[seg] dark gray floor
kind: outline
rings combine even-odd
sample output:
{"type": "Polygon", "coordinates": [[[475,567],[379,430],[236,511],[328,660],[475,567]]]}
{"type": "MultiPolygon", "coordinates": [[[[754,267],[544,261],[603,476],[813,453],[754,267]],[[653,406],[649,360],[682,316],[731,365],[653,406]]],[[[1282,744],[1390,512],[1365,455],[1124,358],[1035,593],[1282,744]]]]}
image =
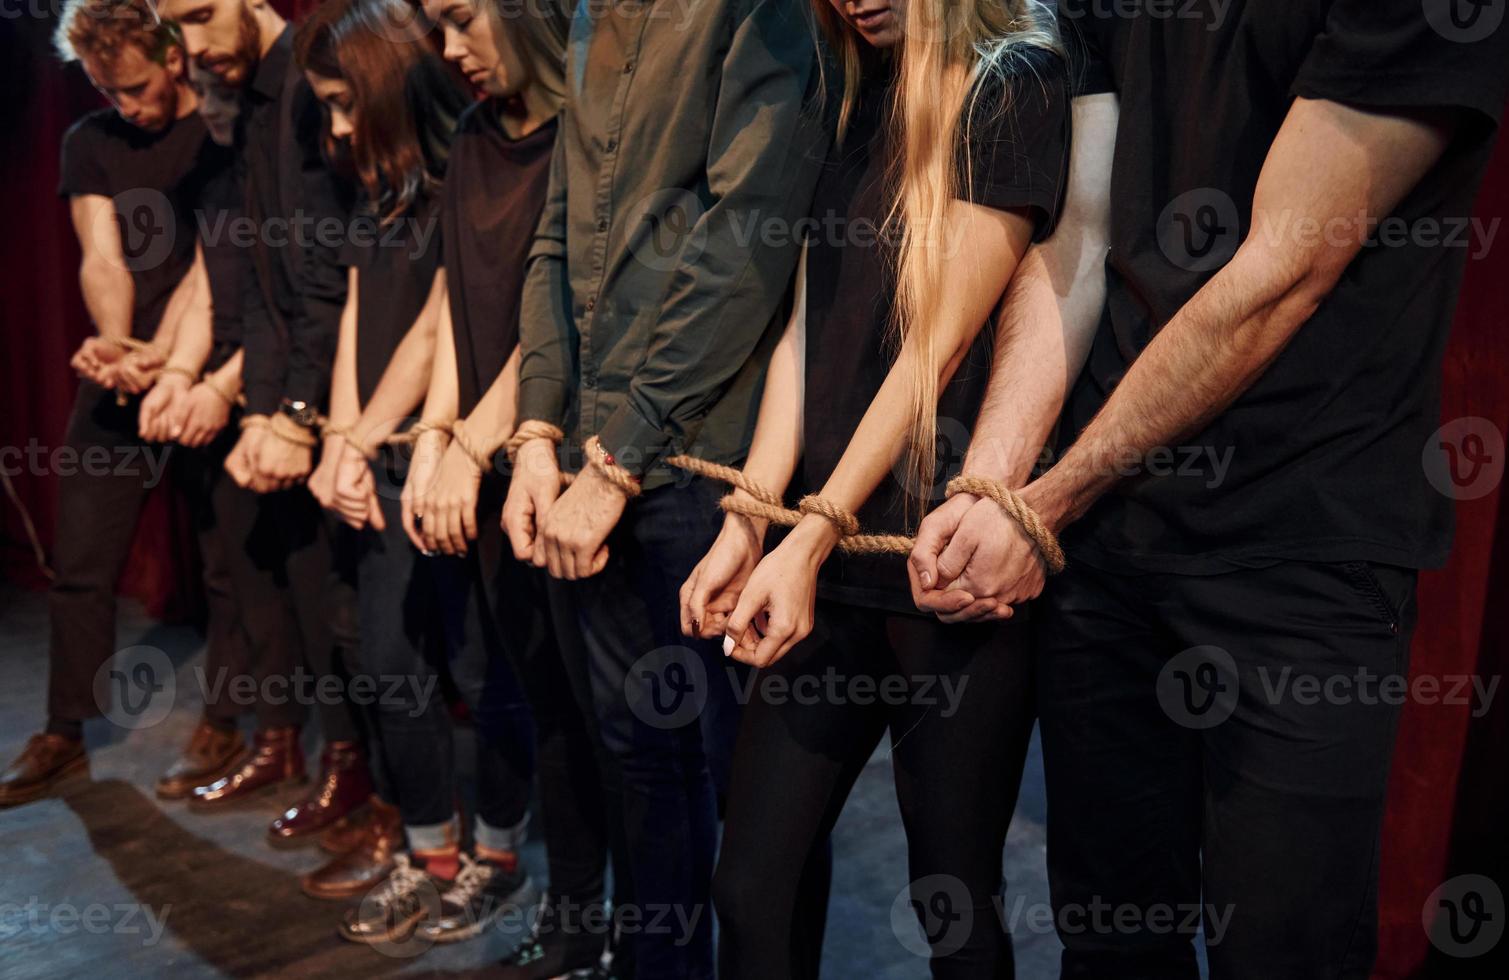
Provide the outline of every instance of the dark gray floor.
{"type": "MultiPolygon", "coordinates": [[[[318,865],[318,851],[274,851],[262,839],[278,805],[210,817],[153,798],[151,786],[191,731],[200,710],[193,693],[179,697],[169,718],[150,728],[128,730],[93,721],[85,731],[92,757],[90,776],[73,781],[59,797],[0,812],[0,979],[69,977],[340,977],[400,974],[472,975],[505,954],[519,938],[519,929],[502,929],[470,943],[428,950],[415,957],[388,956],[342,942],[333,932],[343,907],[305,899],[297,888],[298,875],[318,865]]],[[[926,964],[892,931],[892,908],[905,884],[905,854],[884,745],[859,780],[835,837],[835,879],[825,956],[825,976],[902,980],[927,976],[926,964]]],[[[1035,743],[1003,862],[1009,886],[1004,912],[1015,936],[1018,976],[1031,980],[1056,976],[1059,940],[1041,924],[1047,919],[1041,762],[1035,743]]],[[[0,588],[0,752],[8,760],[42,721],[46,672],[46,603],[40,596],[0,588]]],[[[120,623],[120,645],[148,644],[164,651],[179,670],[179,692],[197,690],[189,672],[203,657],[202,638],[189,628],[162,628],[125,603],[120,623]]],[[[525,862],[536,876],[544,875],[543,851],[537,842],[526,847],[525,862]]]]}

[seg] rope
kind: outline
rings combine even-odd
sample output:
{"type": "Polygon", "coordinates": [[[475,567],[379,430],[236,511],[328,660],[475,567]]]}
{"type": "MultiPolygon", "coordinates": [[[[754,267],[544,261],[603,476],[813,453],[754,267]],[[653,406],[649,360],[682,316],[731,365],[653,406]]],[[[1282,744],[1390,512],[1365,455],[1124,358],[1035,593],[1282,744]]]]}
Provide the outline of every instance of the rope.
{"type": "MultiPolygon", "coordinates": [[[[796,511],[785,507],[779,495],[748,478],[740,469],[682,454],[663,458],[666,464],[696,475],[727,483],[749,495],[747,500],[728,493],[719,501],[722,511],[760,519],[779,526],[795,527],[805,515],[817,515],[833,523],[841,533],[838,548],[848,554],[910,554],[916,542],[911,536],[888,534],[863,534],[857,515],[816,494],[802,498],[796,511]]],[[[1014,490],[998,482],[976,477],[959,476],[950,481],[945,491],[948,498],[964,493],[989,498],[1019,523],[1038,548],[1051,574],[1063,571],[1067,563],[1059,542],[1038,516],[1014,490]]],[[[595,435],[585,442],[588,462],[631,498],[641,493],[639,481],[615,463],[595,435]]],[[[531,420],[523,423],[505,444],[513,461],[520,447],[533,439],[564,440],[563,430],[547,423],[531,420]]],[[[569,486],[575,477],[561,471],[561,483],[569,486]]]]}

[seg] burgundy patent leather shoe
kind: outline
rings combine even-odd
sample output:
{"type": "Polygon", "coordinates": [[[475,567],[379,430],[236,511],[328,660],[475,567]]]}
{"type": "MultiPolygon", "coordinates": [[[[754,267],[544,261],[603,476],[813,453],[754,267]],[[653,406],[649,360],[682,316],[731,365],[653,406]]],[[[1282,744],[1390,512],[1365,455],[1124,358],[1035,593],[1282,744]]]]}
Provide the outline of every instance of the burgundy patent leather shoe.
{"type": "Polygon", "coordinates": [[[322,900],[342,900],[366,893],[384,880],[395,866],[395,855],[403,848],[403,828],[398,810],[374,796],[359,821],[360,833],[352,847],[302,879],[301,885],[305,895],[322,900]]]}
{"type": "Polygon", "coordinates": [[[200,810],[214,810],[265,797],[287,787],[302,784],[307,780],[303,754],[299,744],[299,727],[290,727],[257,731],[251,751],[237,767],[227,775],[213,782],[194,789],[189,801],[192,808],[200,810]]]}
{"type": "Polygon", "coordinates": [[[356,742],[333,742],[328,744],[321,757],[321,776],[313,794],[291,807],[273,821],[268,830],[269,841],[276,846],[287,847],[311,843],[338,821],[367,803],[373,792],[373,788],[364,754],[356,742]]]}

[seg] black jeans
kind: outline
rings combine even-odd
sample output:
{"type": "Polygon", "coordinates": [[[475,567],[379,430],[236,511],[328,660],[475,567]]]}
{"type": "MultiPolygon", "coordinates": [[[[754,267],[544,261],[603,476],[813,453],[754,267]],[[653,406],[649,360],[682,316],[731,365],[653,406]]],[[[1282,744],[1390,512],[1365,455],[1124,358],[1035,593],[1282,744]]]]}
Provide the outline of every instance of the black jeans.
{"type": "Polygon", "coordinates": [[[385,453],[378,472],[379,497],[387,526],[383,532],[369,527],[360,533],[357,578],[362,672],[375,679],[377,740],[412,847],[422,850],[441,846],[457,811],[457,786],[452,721],[440,677],[447,672],[475,722],[478,739],[476,792],[478,816],[490,826],[502,830],[520,824],[527,814],[532,775],[532,724],[523,695],[509,668],[482,592],[480,568],[475,550],[467,558],[422,555],[404,534],[395,486],[402,485],[391,453],[385,453]]]}
{"type": "Polygon", "coordinates": [[[1012,948],[1001,919],[1002,855],[1033,724],[1032,663],[1022,623],[950,626],[933,619],[819,600],[813,634],[759,676],[738,736],[723,847],[713,887],[720,926],[720,978],[768,980],[818,977],[828,884],[825,843],[856,780],[888,729],[897,795],[908,843],[909,901],[923,928],[912,952],[929,955],[933,977],[998,978],[1013,976],[1012,948]]]}
{"type": "Polygon", "coordinates": [[[630,502],[607,542],[611,557],[600,575],[567,584],[588,652],[594,708],[605,745],[620,767],[624,798],[624,820],[639,916],[631,941],[640,978],[691,980],[714,975],[710,891],[717,836],[717,791],[726,781],[737,717],[736,690],[729,682],[719,643],[684,639],[679,628],[679,588],[712,544],[722,524],[719,486],[699,477],[687,484],[657,488],[630,502]]]}
{"type": "Polygon", "coordinates": [[[1049,583],[1038,621],[1039,695],[1048,802],[1048,872],[1066,978],[1196,978],[1193,935],[1202,918],[1212,978],[1367,978],[1375,953],[1379,840],[1388,771],[1399,712],[1398,699],[1380,695],[1384,678],[1405,676],[1415,616],[1415,571],[1360,562],[1333,564],[1285,562],[1221,575],[1108,574],[1079,562],[1049,583]]]}

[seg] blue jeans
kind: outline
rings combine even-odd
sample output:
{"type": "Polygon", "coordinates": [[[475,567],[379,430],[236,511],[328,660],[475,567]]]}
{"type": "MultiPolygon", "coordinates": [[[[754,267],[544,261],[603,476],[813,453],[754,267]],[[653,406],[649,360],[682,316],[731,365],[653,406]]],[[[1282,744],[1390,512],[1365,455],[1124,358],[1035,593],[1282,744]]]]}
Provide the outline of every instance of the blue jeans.
{"type": "Polygon", "coordinates": [[[736,693],[719,643],[683,638],[679,626],[679,588],[718,535],[723,516],[718,507],[721,486],[699,478],[687,484],[652,489],[630,503],[608,540],[609,562],[601,574],[570,585],[589,661],[594,710],[609,754],[616,758],[622,771],[625,827],[638,907],[624,923],[624,941],[633,944],[640,980],[698,980],[714,976],[710,891],[716,844],[719,790],[726,786],[738,714],[736,693]]]}

